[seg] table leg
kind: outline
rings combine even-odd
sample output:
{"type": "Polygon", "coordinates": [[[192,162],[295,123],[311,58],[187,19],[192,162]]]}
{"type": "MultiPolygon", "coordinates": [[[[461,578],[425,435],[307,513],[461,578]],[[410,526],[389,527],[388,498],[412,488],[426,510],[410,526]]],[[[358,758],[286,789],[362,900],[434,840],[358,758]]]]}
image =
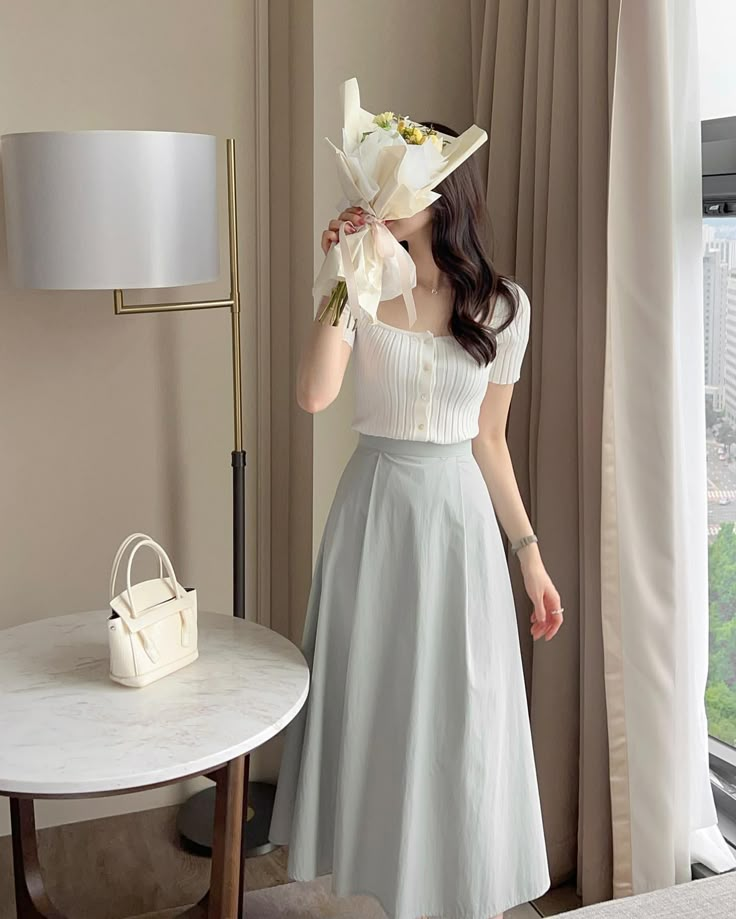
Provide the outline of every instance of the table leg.
{"type": "Polygon", "coordinates": [[[216,794],[211,877],[208,908],[208,919],[234,919],[239,915],[241,878],[244,784],[245,766],[247,757],[241,756],[230,762],[218,772],[216,779],[216,794]]]}
{"type": "Polygon", "coordinates": [[[16,910],[17,919],[65,919],[53,904],[46,893],[38,856],[34,806],[32,799],[10,797],[10,806],[15,888],[16,910]]]}
{"type": "Polygon", "coordinates": [[[240,871],[238,895],[238,904],[237,919],[244,919],[244,897],[246,889],[246,853],[247,849],[246,838],[246,834],[248,815],[248,797],[250,754],[244,757],[242,806],[241,817],[240,862],[240,871]]]}
{"type": "MultiPolygon", "coordinates": [[[[216,782],[216,797],[210,889],[200,902],[186,913],[186,917],[205,916],[210,919],[243,919],[243,905],[245,886],[245,832],[248,805],[247,796],[250,756],[246,755],[237,758],[211,775],[216,782]]],[[[45,891],[38,855],[33,799],[10,797],[10,803],[16,908],[17,919],[66,919],[53,904],[45,891]]]]}

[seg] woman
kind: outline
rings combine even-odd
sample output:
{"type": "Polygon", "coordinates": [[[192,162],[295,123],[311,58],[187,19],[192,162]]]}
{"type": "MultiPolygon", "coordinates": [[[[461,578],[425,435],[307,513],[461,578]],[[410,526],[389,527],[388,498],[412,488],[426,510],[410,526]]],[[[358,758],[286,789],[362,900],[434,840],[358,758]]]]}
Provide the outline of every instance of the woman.
{"type": "MultiPolygon", "coordinates": [[[[360,439],[339,481],[317,555],[301,646],[312,675],[308,700],[288,727],[270,829],[270,841],[289,845],[288,877],[303,881],[331,873],[335,895],[371,894],[391,919],[490,919],[545,892],[550,885],[513,595],[497,515],[521,564],[525,587],[533,603],[531,635],[551,640],[563,621],[560,597],[545,569],[515,479],[505,438],[506,416],[529,336],[530,303],[522,288],[495,272],[485,248],[485,207],[478,167],[472,155],[436,188],[442,197],[413,217],[386,223],[416,263],[416,324],[409,330],[403,298],[380,302],[376,321],[349,303],[337,327],[315,321],[299,366],[296,398],[307,412],[322,411],[337,397],[348,362],[353,356],[356,392],[353,425],[360,439]]],[[[321,236],[324,251],[364,221],[360,208],[347,208],[321,236]]],[[[436,129],[457,137],[453,130],[435,123],[436,129]]]]}

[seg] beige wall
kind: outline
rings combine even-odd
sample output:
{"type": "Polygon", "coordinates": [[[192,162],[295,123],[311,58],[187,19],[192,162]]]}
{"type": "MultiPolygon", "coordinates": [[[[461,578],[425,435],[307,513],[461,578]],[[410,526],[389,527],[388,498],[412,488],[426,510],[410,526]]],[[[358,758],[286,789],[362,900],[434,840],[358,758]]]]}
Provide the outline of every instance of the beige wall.
{"type": "MultiPolygon", "coordinates": [[[[120,539],[133,530],[148,530],[168,546],[183,580],[198,584],[202,608],[229,611],[231,590],[230,477],[231,430],[229,316],[225,310],[174,316],[113,317],[111,295],[96,292],[74,293],[11,291],[7,282],[4,239],[0,242],[0,627],[64,612],[105,607],[110,562],[120,539]]],[[[238,139],[239,192],[248,462],[249,618],[254,618],[254,526],[256,457],[253,445],[255,414],[253,331],[253,182],[249,140],[253,118],[253,12],[251,0],[156,0],[64,0],[25,0],[0,7],[0,133],[45,129],[129,128],[207,132],[221,137],[222,260],[226,270],[225,136],[238,139]]],[[[181,785],[146,795],[91,802],[41,803],[40,823],[77,819],[169,801],[187,792],[181,785]]],[[[212,297],[228,292],[225,272],[221,283],[159,294],[212,297]]],[[[6,801],[0,800],[0,833],[8,831],[6,801]]],[[[129,302],[141,302],[141,295],[130,293],[129,302]]]]}
{"type": "MultiPolygon", "coordinates": [[[[314,0],[314,224],[316,273],[324,257],[318,243],[342,196],[326,137],[339,144],[341,127],[339,85],[348,78],[357,77],[363,107],[374,112],[392,109],[420,119],[435,119],[462,130],[473,122],[469,3],[452,0],[374,0],[370,3],[348,0],[314,0]]],[[[339,397],[328,409],[314,417],[314,479],[313,552],[315,556],[338,479],[358,437],[350,428],[353,388],[351,366],[339,397]]]]}

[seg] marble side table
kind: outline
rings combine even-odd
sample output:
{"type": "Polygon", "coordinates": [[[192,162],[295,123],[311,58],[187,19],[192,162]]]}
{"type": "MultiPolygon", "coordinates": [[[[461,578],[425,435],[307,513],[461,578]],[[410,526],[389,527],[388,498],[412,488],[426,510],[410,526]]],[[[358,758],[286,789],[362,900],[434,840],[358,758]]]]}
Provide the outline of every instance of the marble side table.
{"type": "Polygon", "coordinates": [[[0,794],[10,798],[17,917],[24,919],[63,919],[44,891],[36,843],[34,799],[107,796],[148,789],[205,774],[216,782],[216,803],[210,891],[187,915],[219,919],[234,919],[243,915],[244,837],[250,752],[282,730],[302,708],[309,689],[309,670],[301,651],[283,636],[263,626],[226,615],[200,612],[198,619],[200,657],[196,662],[140,690],[121,686],[108,678],[107,610],[67,615],[36,621],[0,631],[0,794]]]}

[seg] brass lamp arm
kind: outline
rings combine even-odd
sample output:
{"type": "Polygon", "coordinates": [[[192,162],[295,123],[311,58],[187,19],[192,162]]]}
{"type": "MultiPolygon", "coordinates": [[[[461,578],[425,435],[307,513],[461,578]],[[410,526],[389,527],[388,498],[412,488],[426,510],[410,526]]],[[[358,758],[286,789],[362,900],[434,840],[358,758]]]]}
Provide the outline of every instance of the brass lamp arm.
{"type": "Polygon", "coordinates": [[[185,301],[169,303],[134,305],[124,304],[123,290],[114,290],[114,307],[116,315],[151,313],[171,311],[178,311],[224,307],[233,307],[233,299],[197,301],[185,301]]]}

